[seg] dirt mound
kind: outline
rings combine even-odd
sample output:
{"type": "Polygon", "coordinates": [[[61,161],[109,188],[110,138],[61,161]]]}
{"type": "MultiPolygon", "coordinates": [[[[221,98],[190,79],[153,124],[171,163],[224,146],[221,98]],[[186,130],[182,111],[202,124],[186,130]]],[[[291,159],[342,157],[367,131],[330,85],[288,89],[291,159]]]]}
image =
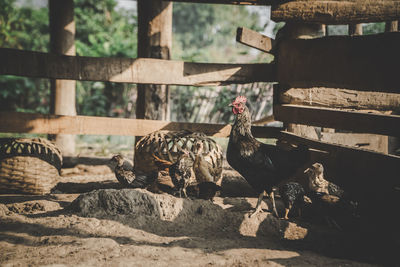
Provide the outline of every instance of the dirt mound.
{"type": "Polygon", "coordinates": [[[308,230],[293,223],[279,220],[268,213],[261,213],[249,219],[249,209],[252,205],[245,199],[221,198],[216,198],[215,203],[208,201],[197,199],[189,199],[177,198],[167,194],[154,194],[142,189],[124,189],[120,190],[108,189],[94,191],[81,195],[72,203],[70,208],[81,216],[98,218],[110,216],[128,215],[136,219],[130,224],[139,227],[150,225],[154,229],[163,230],[185,229],[184,231],[191,232],[205,230],[212,234],[218,234],[222,231],[238,231],[242,235],[248,236],[265,235],[277,237],[282,237],[290,239],[302,239],[307,233],[308,230]],[[236,209],[231,209],[234,205],[236,209]]]}

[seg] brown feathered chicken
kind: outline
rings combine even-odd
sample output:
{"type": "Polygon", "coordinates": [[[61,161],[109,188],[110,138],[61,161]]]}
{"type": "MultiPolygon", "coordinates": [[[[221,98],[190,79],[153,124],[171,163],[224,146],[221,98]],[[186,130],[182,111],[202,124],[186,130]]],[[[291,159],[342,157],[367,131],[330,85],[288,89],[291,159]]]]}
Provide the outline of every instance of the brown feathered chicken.
{"type": "Polygon", "coordinates": [[[114,171],[117,179],[124,187],[141,188],[145,188],[149,185],[153,183],[157,178],[158,174],[159,173],[155,172],[149,174],[139,173],[141,172],[134,173],[132,169],[129,169],[124,166],[124,158],[120,155],[116,155],[111,158],[111,162],[116,163],[116,166],[114,171]]]}
{"type": "Polygon", "coordinates": [[[153,158],[155,159],[155,163],[159,170],[163,170],[167,171],[172,182],[174,186],[174,190],[178,192],[180,197],[182,197],[182,192],[185,197],[187,197],[186,189],[188,185],[192,182],[192,174],[191,170],[193,165],[193,161],[187,151],[184,151],[178,158],[176,162],[174,163],[162,159],[153,154],[153,158]]]}
{"type": "Polygon", "coordinates": [[[220,175],[220,171],[213,167],[211,163],[206,160],[203,155],[203,143],[201,142],[196,143],[197,152],[194,161],[193,168],[195,175],[197,184],[198,182],[199,193],[198,197],[202,199],[206,199],[212,201],[217,191],[221,190],[220,186],[215,183],[218,181],[220,175]]]}
{"type": "Polygon", "coordinates": [[[322,164],[320,163],[315,163],[305,170],[305,172],[308,177],[308,181],[309,191],[327,194],[333,195],[341,198],[342,197],[344,196],[344,192],[340,187],[324,178],[324,168],[322,164]]]}
{"type": "Polygon", "coordinates": [[[259,195],[255,211],[252,216],[261,210],[261,204],[265,190],[268,193],[271,199],[275,216],[278,216],[275,205],[273,186],[290,177],[309,160],[310,154],[306,147],[302,146],[297,147],[290,150],[283,150],[282,148],[272,145],[268,145],[260,142],[254,138],[251,132],[251,118],[250,113],[246,105],[246,98],[243,96],[238,96],[230,105],[236,117],[231,130],[227,151],[227,160],[230,165],[244,177],[247,181],[259,195]]]}

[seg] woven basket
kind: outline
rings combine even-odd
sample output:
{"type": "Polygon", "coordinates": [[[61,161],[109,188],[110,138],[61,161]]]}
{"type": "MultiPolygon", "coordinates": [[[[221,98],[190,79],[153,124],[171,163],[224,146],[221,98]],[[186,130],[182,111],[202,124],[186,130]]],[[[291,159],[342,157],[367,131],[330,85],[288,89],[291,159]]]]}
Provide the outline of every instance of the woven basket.
{"type": "Polygon", "coordinates": [[[60,171],[62,163],[62,156],[60,151],[54,144],[47,140],[41,138],[29,139],[21,138],[17,139],[13,138],[0,138],[0,193],[15,193],[38,194],[45,194],[50,193],[51,189],[55,186],[58,181],[60,171]]]}
{"type": "Polygon", "coordinates": [[[221,172],[218,176],[221,176],[222,172],[223,154],[222,149],[214,140],[202,133],[185,131],[172,131],[168,132],[164,131],[157,131],[143,137],[136,145],[135,150],[134,162],[135,170],[137,170],[149,173],[157,170],[152,154],[154,153],[159,158],[167,160],[174,163],[177,159],[185,150],[189,152],[193,160],[197,152],[196,143],[201,142],[203,143],[203,155],[205,160],[212,164],[213,168],[221,172]]]}

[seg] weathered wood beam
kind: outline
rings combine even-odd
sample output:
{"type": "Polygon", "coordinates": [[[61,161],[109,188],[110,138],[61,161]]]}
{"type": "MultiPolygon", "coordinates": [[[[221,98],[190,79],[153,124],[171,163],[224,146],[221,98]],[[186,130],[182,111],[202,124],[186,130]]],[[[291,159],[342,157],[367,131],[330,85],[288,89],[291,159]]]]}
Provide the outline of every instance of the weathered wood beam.
{"type": "Polygon", "coordinates": [[[361,148],[383,153],[388,154],[388,140],[387,136],[378,135],[374,134],[349,133],[344,133],[336,132],[332,133],[328,132],[321,131],[319,140],[322,141],[349,146],[357,148],[361,148]]]}
{"type": "MultiPolygon", "coordinates": [[[[55,0],[49,0],[49,16],[50,38],[50,52],[55,54],[72,56],[76,56],[75,41],[75,35],[74,6],[74,0],[65,0],[61,1],[55,0]]],[[[76,80],[69,80],[51,79],[50,84],[51,84],[50,111],[52,114],[65,115],[76,115],[76,80]]],[[[64,155],[75,155],[75,136],[69,135],[58,135],[50,137],[53,139],[64,155]]]]}
{"type": "Polygon", "coordinates": [[[300,88],[323,87],[355,89],[365,91],[376,91],[400,93],[400,76],[398,72],[400,65],[400,32],[361,36],[332,36],[307,40],[282,40],[279,45],[277,53],[277,71],[278,81],[284,86],[288,88],[300,88]]]}
{"type": "Polygon", "coordinates": [[[394,32],[399,31],[399,24],[398,22],[400,21],[390,21],[385,23],[385,32],[394,32]]]}
{"type": "Polygon", "coordinates": [[[400,18],[400,1],[394,0],[379,1],[365,0],[333,1],[322,1],[324,0],[307,1],[301,0],[303,1],[286,1],[281,4],[273,5],[272,8],[271,19],[275,21],[298,22],[311,22],[327,24],[346,24],[355,23],[378,22],[392,20],[396,20],[400,18]]]}
{"type": "MultiPolygon", "coordinates": [[[[132,119],[86,116],[72,116],[50,115],[10,112],[0,112],[0,132],[7,133],[23,133],[72,134],[102,135],[138,136],[142,136],[158,130],[165,130],[169,131],[184,130],[197,131],[204,132],[206,135],[218,137],[229,137],[231,126],[223,124],[193,123],[184,123],[153,120],[132,119]]],[[[255,136],[260,138],[273,137],[277,136],[282,128],[278,127],[267,127],[253,126],[252,131],[255,136]]]]}
{"type": "Polygon", "coordinates": [[[131,59],[129,58],[104,58],[64,56],[46,53],[20,50],[4,48],[0,48],[0,75],[13,75],[31,77],[81,80],[96,81],[106,81],[126,83],[159,84],[203,86],[210,85],[217,85],[241,83],[264,82],[276,81],[274,65],[261,63],[257,64],[229,64],[207,63],[197,63],[167,60],[144,58],[131,59]]]}
{"type": "Polygon", "coordinates": [[[263,52],[268,52],[270,51],[272,47],[272,43],[270,38],[264,35],[250,29],[242,27],[238,27],[237,30],[236,41],[243,44],[259,50],[263,52]]]}
{"type": "Polygon", "coordinates": [[[400,94],[390,93],[372,92],[360,91],[337,88],[313,87],[315,88],[291,88],[287,90],[280,90],[279,95],[280,103],[285,104],[294,104],[312,106],[328,107],[332,108],[361,109],[368,109],[384,111],[400,111],[400,94]]]}
{"type": "MultiPolygon", "coordinates": [[[[155,58],[169,60],[170,58],[172,42],[172,2],[164,2],[161,0],[137,0],[138,16],[138,57],[143,58],[155,58]]],[[[169,89],[167,85],[151,84],[139,84],[137,88],[136,113],[136,118],[141,119],[148,119],[169,120],[169,89]]]]}
{"type": "Polygon", "coordinates": [[[398,20],[400,17],[400,0],[382,0],[378,1],[368,0],[338,0],[334,1],[314,0],[295,0],[291,1],[277,0],[249,0],[245,1],[235,0],[175,0],[175,2],[201,3],[222,4],[245,5],[272,5],[271,19],[275,21],[296,22],[331,24],[344,24],[357,23],[378,22],[392,20],[398,20]]]}
{"type": "MultiPolygon", "coordinates": [[[[279,2],[279,0],[175,0],[172,2],[185,2],[190,3],[209,4],[222,4],[241,5],[270,5],[275,4],[279,2]]],[[[165,1],[169,1],[167,0],[162,0],[165,1]]]]}
{"type": "Polygon", "coordinates": [[[358,23],[360,24],[349,24],[348,29],[348,34],[352,36],[353,35],[362,35],[363,33],[363,31],[362,24],[358,23]]]}
{"type": "Polygon", "coordinates": [[[350,111],[339,110],[324,108],[311,107],[295,105],[276,105],[274,108],[274,113],[275,119],[285,122],[295,123],[322,127],[326,127],[351,131],[361,133],[373,133],[394,136],[400,136],[400,116],[396,115],[392,115],[374,114],[350,111]]]}
{"type": "Polygon", "coordinates": [[[372,199],[377,197],[378,192],[382,193],[392,190],[394,186],[399,186],[400,182],[398,178],[398,174],[400,170],[400,157],[367,150],[358,148],[354,148],[342,145],[328,143],[298,136],[294,134],[286,132],[282,132],[280,138],[284,139],[292,143],[303,144],[311,148],[317,149],[321,151],[325,151],[328,153],[313,151],[313,162],[320,162],[324,165],[325,173],[325,177],[329,180],[341,186],[349,193],[361,198],[368,197],[372,199]]]}

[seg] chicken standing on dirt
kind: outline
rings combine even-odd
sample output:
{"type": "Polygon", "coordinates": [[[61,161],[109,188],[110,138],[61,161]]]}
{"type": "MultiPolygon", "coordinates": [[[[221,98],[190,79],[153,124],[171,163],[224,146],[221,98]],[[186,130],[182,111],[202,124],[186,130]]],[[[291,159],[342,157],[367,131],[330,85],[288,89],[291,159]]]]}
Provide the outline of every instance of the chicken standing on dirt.
{"type": "Polygon", "coordinates": [[[203,143],[199,141],[196,145],[197,151],[193,165],[193,168],[198,185],[199,191],[199,198],[208,200],[212,201],[217,191],[221,190],[220,186],[216,184],[220,171],[213,168],[212,164],[205,160],[203,153],[203,143]]]}
{"type": "Polygon", "coordinates": [[[285,206],[285,210],[284,219],[289,220],[288,215],[292,208],[297,208],[298,210],[298,215],[301,216],[301,209],[303,208],[304,204],[304,199],[305,191],[303,187],[299,183],[295,182],[289,182],[279,186],[279,193],[283,201],[285,206]]]}
{"type": "Polygon", "coordinates": [[[111,162],[116,163],[116,166],[114,171],[116,177],[120,184],[121,184],[125,187],[140,188],[144,188],[153,183],[156,179],[158,174],[156,172],[154,173],[146,174],[138,173],[134,173],[132,169],[129,169],[124,166],[124,158],[120,155],[116,155],[111,158],[111,162]]]}
{"type": "Polygon", "coordinates": [[[179,196],[182,197],[182,192],[185,197],[187,197],[186,188],[190,184],[192,176],[191,170],[193,165],[193,161],[187,151],[184,151],[178,158],[175,163],[162,159],[153,154],[153,158],[155,159],[155,163],[159,170],[163,168],[168,171],[170,177],[174,186],[174,189],[179,192],[179,196]]]}
{"type": "Polygon", "coordinates": [[[229,105],[232,106],[232,112],[237,116],[231,130],[227,151],[227,161],[233,168],[241,174],[259,195],[255,211],[252,216],[261,210],[261,204],[265,190],[269,194],[273,207],[273,211],[277,217],[279,217],[276,210],[273,189],[278,183],[290,177],[309,160],[310,154],[307,147],[301,146],[287,151],[279,147],[262,143],[255,139],[251,132],[251,118],[250,113],[246,105],[246,98],[243,96],[239,96],[229,105]]]}

